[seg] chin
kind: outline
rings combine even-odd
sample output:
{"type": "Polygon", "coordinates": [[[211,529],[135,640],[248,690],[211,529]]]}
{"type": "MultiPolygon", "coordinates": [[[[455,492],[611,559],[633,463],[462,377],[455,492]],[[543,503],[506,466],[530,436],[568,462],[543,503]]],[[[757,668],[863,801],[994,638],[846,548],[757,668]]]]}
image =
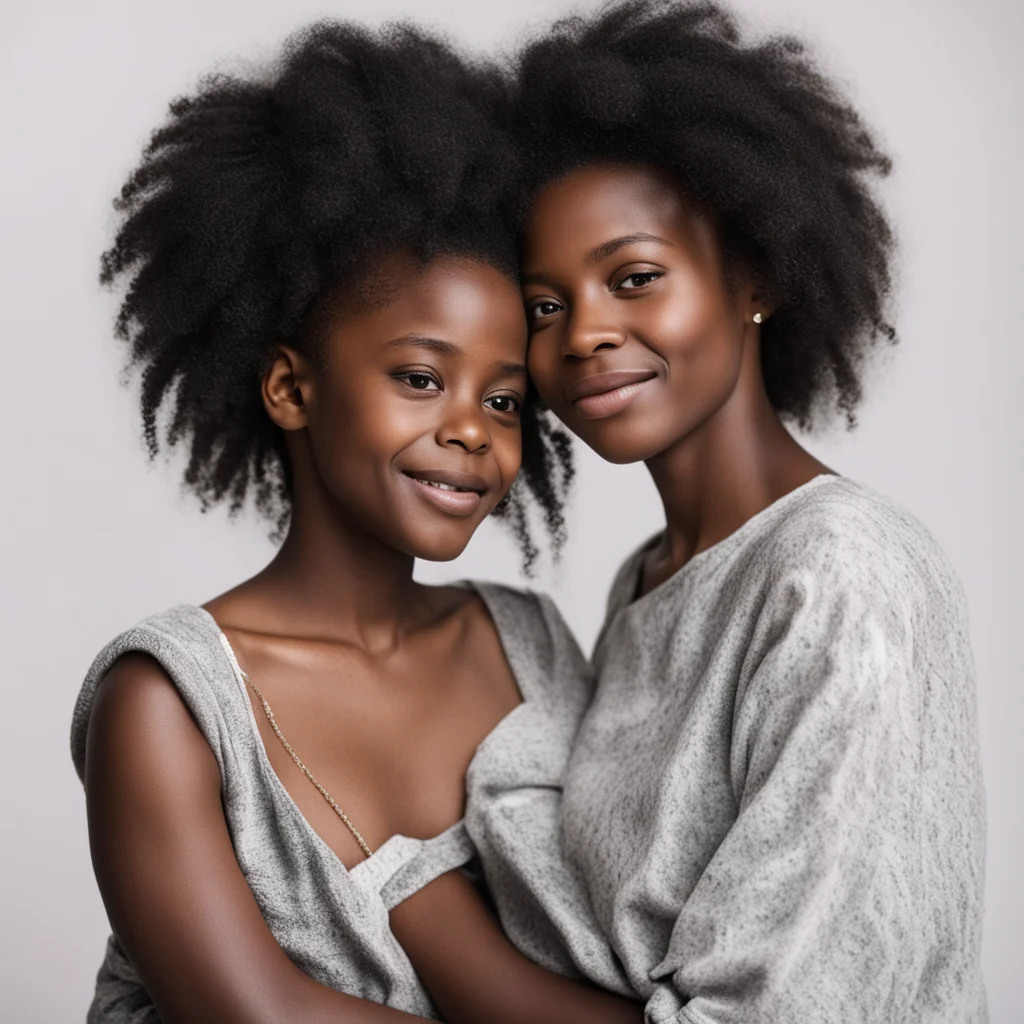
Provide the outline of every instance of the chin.
{"type": "Polygon", "coordinates": [[[464,552],[472,536],[471,534],[447,537],[434,535],[425,536],[421,535],[409,538],[409,542],[406,546],[406,550],[415,558],[435,562],[445,562],[454,560],[464,552]]]}
{"type": "Polygon", "coordinates": [[[590,437],[579,435],[581,440],[603,460],[612,464],[623,465],[644,462],[661,452],[662,447],[642,442],[638,439],[626,437],[616,436],[614,431],[609,431],[607,435],[590,437]]]}

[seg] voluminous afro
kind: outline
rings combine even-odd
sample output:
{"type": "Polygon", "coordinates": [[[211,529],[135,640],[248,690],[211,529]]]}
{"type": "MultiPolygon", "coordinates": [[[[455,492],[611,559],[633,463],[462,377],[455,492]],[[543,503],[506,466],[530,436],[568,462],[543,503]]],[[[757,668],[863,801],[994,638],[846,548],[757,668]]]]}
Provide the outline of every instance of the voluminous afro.
{"type": "MultiPolygon", "coordinates": [[[[517,278],[513,211],[518,162],[507,130],[510,97],[506,79],[493,67],[464,60],[443,42],[409,26],[391,26],[375,34],[348,23],[323,22],[290,38],[279,61],[260,76],[213,75],[195,93],[172,102],[168,121],[156,131],[114,205],[122,216],[113,246],[102,258],[101,281],[126,284],[116,332],[130,344],[131,366],[140,372],[143,430],[151,456],[184,441],[189,455],[184,481],[206,507],[225,500],[234,512],[251,497],[280,533],[290,509],[290,483],[284,439],[261,405],[260,381],[282,341],[313,351],[323,304],[345,284],[355,285],[376,259],[399,250],[411,250],[424,260],[443,254],[479,258],[517,278]]],[[[523,411],[523,471],[498,513],[509,519],[529,565],[537,553],[529,535],[527,508],[536,501],[557,545],[563,537],[562,496],[572,474],[568,440],[529,399],[523,411]]]]}
{"type": "Polygon", "coordinates": [[[526,160],[527,196],[572,169],[594,161],[654,165],[667,169],[690,199],[717,221],[728,264],[747,269],[775,311],[761,328],[763,370],[769,399],[779,413],[807,427],[819,411],[838,407],[852,427],[861,392],[862,360],[879,338],[896,339],[886,316],[894,236],[872,192],[873,180],[888,174],[891,165],[854,109],[813,65],[799,40],[781,36],[758,42],[744,40],[731,13],[715,3],[671,0],[619,0],[588,16],[565,18],[517,54],[517,131],[526,160]]]}

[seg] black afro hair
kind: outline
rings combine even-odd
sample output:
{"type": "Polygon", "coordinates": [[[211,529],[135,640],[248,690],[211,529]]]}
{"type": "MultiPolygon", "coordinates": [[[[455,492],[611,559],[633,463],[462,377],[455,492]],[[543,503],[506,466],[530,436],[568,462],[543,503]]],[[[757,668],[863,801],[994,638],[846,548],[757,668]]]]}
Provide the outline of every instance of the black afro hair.
{"type": "MultiPolygon", "coordinates": [[[[141,375],[141,414],[150,455],[184,442],[189,455],[184,481],[206,508],[223,500],[235,512],[251,498],[280,534],[289,518],[290,482],[283,436],[263,409],[259,383],[279,342],[314,349],[318,308],[345,282],[357,284],[361,268],[396,250],[413,250],[423,261],[444,253],[479,258],[516,278],[514,210],[518,160],[508,131],[510,98],[507,80],[495,67],[462,58],[443,41],[403,24],[372,32],[348,23],[322,22],[290,38],[279,60],[261,76],[212,75],[194,93],[172,102],[168,121],[155,132],[114,205],[121,216],[113,246],[102,257],[101,281],[126,286],[116,331],[130,346],[131,367],[141,375]]],[[[498,513],[512,525],[529,567],[537,553],[528,528],[530,505],[536,503],[558,549],[564,530],[561,501],[572,476],[570,444],[534,400],[523,409],[523,471],[498,513]]]]}
{"type": "Polygon", "coordinates": [[[526,200],[547,182],[590,162],[651,164],[668,170],[689,199],[717,221],[728,267],[744,266],[775,310],[761,329],[763,370],[769,399],[780,414],[807,428],[831,408],[843,412],[850,427],[861,396],[864,357],[880,339],[896,340],[886,312],[891,284],[892,231],[872,191],[873,180],[889,174],[890,163],[855,110],[815,66],[798,40],[782,36],[754,42],[743,38],[733,16],[719,4],[681,0],[618,0],[590,15],[564,18],[517,53],[517,131],[526,166],[526,200]]]}

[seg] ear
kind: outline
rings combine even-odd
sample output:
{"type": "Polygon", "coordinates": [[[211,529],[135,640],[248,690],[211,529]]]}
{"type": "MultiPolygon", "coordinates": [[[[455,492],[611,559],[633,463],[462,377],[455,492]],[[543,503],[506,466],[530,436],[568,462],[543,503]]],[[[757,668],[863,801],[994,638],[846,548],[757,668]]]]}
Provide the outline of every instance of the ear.
{"type": "Polygon", "coordinates": [[[265,409],[273,422],[286,431],[300,430],[307,426],[307,406],[313,394],[313,374],[308,358],[296,350],[286,346],[278,346],[273,361],[262,379],[262,396],[265,409]]]}

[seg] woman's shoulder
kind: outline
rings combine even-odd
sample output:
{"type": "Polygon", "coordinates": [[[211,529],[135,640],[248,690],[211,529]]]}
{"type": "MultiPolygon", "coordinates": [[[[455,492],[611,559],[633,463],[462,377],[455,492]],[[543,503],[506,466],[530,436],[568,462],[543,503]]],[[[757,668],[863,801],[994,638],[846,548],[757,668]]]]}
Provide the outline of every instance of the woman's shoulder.
{"type": "MultiPolygon", "coordinates": [[[[77,772],[86,783],[86,755],[93,766],[89,770],[90,777],[111,780],[111,773],[150,776],[156,767],[171,762],[182,765],[186,756],[190,759],[197,753],[211,754],[209,746],[169,672],[149,653],[134,649],[121,655],[97,681],[89,694],[85,718],[76,716],[72,731],[72,751],[77,772]],[[105,766],[98,773],[95,764],[105,766]]],[[[219,780],[215,759],[208,756],[202,760],[213,773],[206,772],[208,778],[219,780]]]]}
{"type": "Polygon", "coordinates": [[[181,605],[147,617],[107,642],[93,660],[79,691],[72,716],[71,745],[73,762],[80,777],[84,774],[87,736],[101,687],[104,691],[103,707],[113,714],[139,715],[152,706],[158,715],[167,701],[191,714],[204,733],[210,730],[210,718],[219,717],[226,702],[218,692],[225,689],[221,682],[232,673],[231,662],[219,629],[209,613],[196,605],[181,605]]]}
{"type": "Polygon", "coordinates": [[[211,615],[198,605],[182,604],[146,617],[116,635],[102,647],[89,671],[90,675],[98,671],[103,671],[125,652],[136,650],[159,654],[181,651],[193,658],[199,657],[213,644],[219,645],[219,630],[211,615]]]}
{"type": "Polygon", "coordinates": [[[769,532],[778,543],[786,543],[807,551],[813,558],[830,549],[885,554],[900,552],[917,552],[930,557],[942,557],[941,550],[927,528],[911,513],[896,502],[860,482],[837,475],[823,475],[781,499],[769,532]]]}
{"type": "Polygon", "coordinates": [[[962,604],[962,589],[948,559],[928,529],[904,507],[863,484],[841,476],[825,476],[782,499],[756,544],[757,560],[767,578],[780,581],[793,572],[814,575],[822,584],[839,590],[868,589],[880,599],[895,595],[914,602],[933,599],[938,591],[962,604]]]}

